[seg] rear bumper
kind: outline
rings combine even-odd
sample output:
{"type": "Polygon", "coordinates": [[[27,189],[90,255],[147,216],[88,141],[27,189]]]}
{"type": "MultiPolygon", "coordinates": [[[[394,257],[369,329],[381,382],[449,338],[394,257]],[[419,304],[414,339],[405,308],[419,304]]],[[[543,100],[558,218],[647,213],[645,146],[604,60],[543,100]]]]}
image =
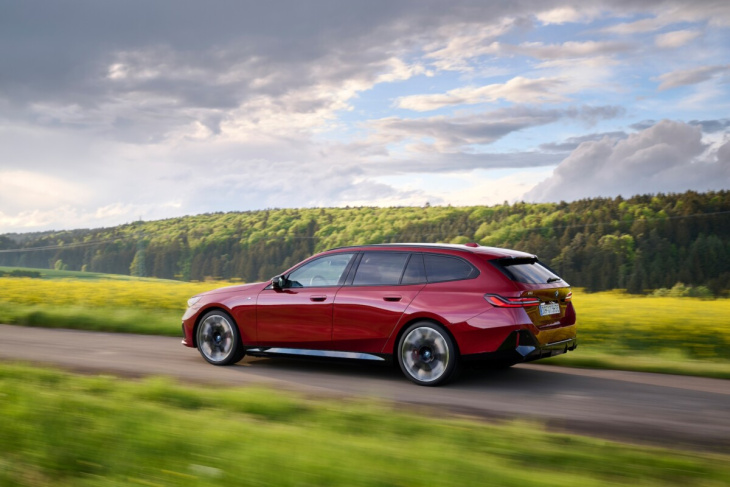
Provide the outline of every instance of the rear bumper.
{"type": "Polygon", "coordinates": [[[577,348],[577,338],[568,339],[539,346],[523,345],[516,347],[515,352],[516,352],[523,357],[523,361],[530,361],[562,354],[566,353],[577,348]]]}
{"type": "Polygon", "coordinates": [[[481,361],[507,363],[514,363],[527,362],[563,354],[576,349],[577,347],[577,338],[574,337],[554,342],[544,344],[540,344],[530,332],[526,330],[513,331],[495,352],[483,353],[468,355],[464,355],[462,358],[467,361],[481,361]]]}

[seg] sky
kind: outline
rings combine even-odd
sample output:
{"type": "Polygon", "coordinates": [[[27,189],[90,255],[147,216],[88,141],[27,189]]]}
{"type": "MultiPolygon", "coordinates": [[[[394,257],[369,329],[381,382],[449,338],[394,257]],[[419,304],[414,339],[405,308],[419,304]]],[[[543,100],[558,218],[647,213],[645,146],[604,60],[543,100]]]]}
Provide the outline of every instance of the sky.
{"type": "Polygon", "coordinates": [[[590,197],[730,189],[730,1],[596,0],[433,1],[429,0],[147,1],[63,1],[4,0],[0,5],[0,233],[89,228],[211,212],[293,207],[492,205],[506,201],[559,202],[590,197]]]}

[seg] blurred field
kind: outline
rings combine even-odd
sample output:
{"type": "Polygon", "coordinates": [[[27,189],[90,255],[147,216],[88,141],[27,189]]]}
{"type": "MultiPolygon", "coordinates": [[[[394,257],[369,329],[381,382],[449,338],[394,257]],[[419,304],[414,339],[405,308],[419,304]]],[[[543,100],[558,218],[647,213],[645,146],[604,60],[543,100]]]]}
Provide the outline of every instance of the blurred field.
{"type": "MultiPolygon", "coordinates": [[[[200,292],[231,284],[218,282],[191,283],[179,281],[66,271],[41,270],[41,279],[28,278],[0,277],[0,322],[19,325],[175,336],[180,335],[180,319],[185,309],[187,299],[200,292]]],[[[0,268],[9,272],[12,268],[0,268]]]]}
{"type": "Polygon", "coordinates": [[[1,278],[0,283],[3,300],[21,305],[64,306],[70,305],[91,308],[117,307],[123,308],[184,311],[187,299],[198,292],[221,286],[223,284],[199,283],[190,283],[174,281],[137,280],[133,281],[64,279],[47,280],[24,278],[1,278]]]}
{"type": "MultiPolygon", "coordinates": [[[[567,365],[653,371],[730,378],[730,325],[730,299],[703,300],[698,298],[639,296],[613,291],[590,294],[574,289],[579,328],[579,346],[578,351],[543,362],[567,365]]],[[[179,336],[180,321],[187,299],[197,293],[230,284],[219,282],[193,283],[153,279],[144,279],[97,274],[92,277],[66,271],[42,271],[42,278],[0,277],[0,322],[22,325],[179,336]]]]}
{"type": "Polygon", "coordinates": [[[636,296],[620,291],[610,291],[590,294],[574,289],[579,328],[579,347],[576,352],[553,358],[541,363],[569,366],[631,370],[705,376],[730,379],[730,299],[711,300],[683,297],[636,296]]]}
{"type": "Polygon", "coordinates": [[[677,352],[692,358],[701,359],[730,358],[727,353],[730,343],[730,299],[709,300],[685,297],[660,297],[631,295],[621,291],[611,291],[589,294],[576,289],[574,302],[578,316],[581,344],[592,348],[596,345],[614,350],[642,350],[658,353],[677,352]]]}
{"type": "Polygon", "coordinates": [[[161,378],[136,382],[108,377],[81,377],[49,370],[0,364],[0,485],[52,486],[181,485],[420,485],[439,484],[519,486],[530,485],[564,486],[609,485],[678,486],[724,486],[730,484],[730,459],[727,455],[659,449],[546,432],[540,425],[519,422],[494,425],[462,419],[437,419],[403,411],[381,403],[362,400],[314,400],[263,389],[227,389],[182,386],[161,378]]]}

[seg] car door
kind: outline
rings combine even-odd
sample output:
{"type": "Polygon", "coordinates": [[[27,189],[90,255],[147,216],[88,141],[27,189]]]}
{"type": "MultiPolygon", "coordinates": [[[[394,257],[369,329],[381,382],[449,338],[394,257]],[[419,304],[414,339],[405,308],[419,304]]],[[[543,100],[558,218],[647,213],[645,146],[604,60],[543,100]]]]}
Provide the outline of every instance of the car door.
{"type": "Polygon", "coordinates": [[[370,353],[380,353],[388,338],[398,323],[406,308],[425,285],[425,277],[421,255],[407,252],[374,251],[362,253],[346,284],[338,290],[335,298],[332,337],[333,349],[337,350],[370,353]]]}
{"type": "Polygon", "coordinates": [[[328,349],[331,345],[333,305],[335,294],[344,281],[344,275],[355,253],[337,253],[324,256],[304,263],[286,276],[287,285],[279,290],[269,286],[259,293],[257,301],[257,337],[260,346],[314,349],[328,349]]]}

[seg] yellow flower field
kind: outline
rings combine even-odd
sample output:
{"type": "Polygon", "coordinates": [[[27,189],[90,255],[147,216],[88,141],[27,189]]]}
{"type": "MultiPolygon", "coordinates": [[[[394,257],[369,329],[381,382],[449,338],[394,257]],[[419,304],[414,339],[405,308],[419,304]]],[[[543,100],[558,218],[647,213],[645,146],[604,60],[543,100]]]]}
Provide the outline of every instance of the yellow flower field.
{"type": "Polygon", "coordinates": [[[616,349],[661,351],[678,350],[691,357],[730,360],[730,299],[707,300],[685,297],[659,297],[631,295],[621,291],[612,291],[589,294],[574,289],[574,301],[578,318],[580,346],[588,347],[597,346],[616,349]]]}
{"type": "MultiPolygon", "coordinates": [[[[231,284],[219,282],[194,283],[149,279],[39,279],[0,277],[0,320],[39,326],[63,326],[157,334],[179,334],[179,320],[189,297],[201,292],[231,284]],[[14,310],[10,315],[2,314],[3,307],[14,310]],[[85,319],[72,319],[83,314],[85,319]]],[[[618,291],[589,294],[576,288],[574,301],[578,315],[579,349],[617,353],[681,354],[689,358],[730,361],[730,299],[704,300],[694,298],[634,296],[618,291]]]]}
{"type": "Polygon", "coordinates": [[[229,283],[212,283],[208,282],[198,283],[146,279],[142,280],[120,280],[58,279],[0,278],[0,302],[22,305],[63,306],[76,306],[90,308],[123,308],[185,311],[187,299],[198,293],[227,285],[229,283]]]}

